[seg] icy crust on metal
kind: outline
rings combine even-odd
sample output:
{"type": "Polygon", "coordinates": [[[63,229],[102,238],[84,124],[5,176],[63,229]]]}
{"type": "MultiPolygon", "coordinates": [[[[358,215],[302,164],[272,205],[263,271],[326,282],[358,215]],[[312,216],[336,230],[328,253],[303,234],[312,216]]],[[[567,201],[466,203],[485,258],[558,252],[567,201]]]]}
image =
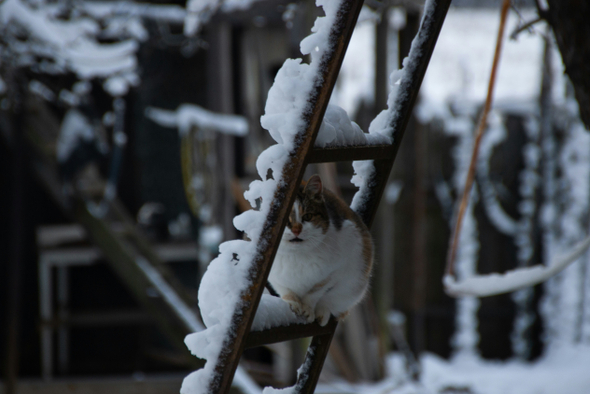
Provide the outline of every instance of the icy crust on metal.
{"type": "MultiPolygon", "coordinates": [[[[181,390],[181,394],[196,394],[207,393],[211,382],[218,377],[214,371],[217,360],[224,349],[224,342],[234,334],[232,318],[236,309],[242,306],[242,296],[251,283],[250,271],[254,266],[258,245],[264,245],[261,236],[266,219],[272,208],[272,203],[285,166],[289,159],[289,153],[294,149],[296,137],[305,130],[303,120],[308,104],[308,100],[320,74],[319,63],[326,50],[330,49],[329,35],[342,1],[319,0],[315,3],[324,9],[326,16],[318,18],[312,30],[313,34],[304,39],[301,44],[302,53],[311,55],[311,64],[305,64],[300,60],[287,60],[279,71],[269,93],[264,115],[261,119],[262,126],[267,129],[278,144],[270,147],[259,156],[256,166],[261,180],[254,180],[244,195],[254,209],[234,217],[234,226],[245,233],[251,241],[237,240],[222,243],[218,257],[211,262],[202,280],[199,290],[199,307],[207,329],[187,336],[185,342],[192,354],[207,361],[204,368],[192,373],[185,378],[181,390]]],[[[277,301],[264,296],[261,301],[254,327],[260,329],[278,325],[287,325],[298,318],[277,301]]]]}

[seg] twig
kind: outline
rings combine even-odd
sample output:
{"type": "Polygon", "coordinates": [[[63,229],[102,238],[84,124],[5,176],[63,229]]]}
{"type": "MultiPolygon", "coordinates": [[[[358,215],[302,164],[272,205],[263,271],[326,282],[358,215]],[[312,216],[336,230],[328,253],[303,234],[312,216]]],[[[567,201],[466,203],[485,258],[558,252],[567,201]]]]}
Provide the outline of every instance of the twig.
{"type": "Polygon", "coordinates": [[[539,22],[544,20],[544,18],[540,17],[540,16],[533,20],[532,20],[517,28],[511,33],[510,38],[512,40],[516,39],[517,35],[521,33],[523,31],[528,29],[535,24],[539,22]]]}
{"type": "Polygon", "coordinates": [[[486,100],[484,108],[478,127],[470,164],[456,222],[447,257],[446,275],[454,276],[454,263],[457,251],[459,237],[461,230],[463,218],[468,204],[471,188],[473,184],[477,159],[479,148],[487,122],[487,116],[490,110],[492,101],[497,69],[501,50],[507,13],[510,5],[510,0],[504,0],[502,4],[499,30],[498,31],[497,40],[486,100]]]}

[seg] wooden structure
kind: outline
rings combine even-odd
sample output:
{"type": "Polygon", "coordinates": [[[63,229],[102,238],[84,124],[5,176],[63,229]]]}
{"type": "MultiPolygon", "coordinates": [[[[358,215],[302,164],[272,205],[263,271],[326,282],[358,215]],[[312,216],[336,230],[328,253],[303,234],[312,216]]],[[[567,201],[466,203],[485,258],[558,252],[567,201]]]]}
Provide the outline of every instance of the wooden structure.
{"type": "MultiPolygon", "coordinates": [[[[70,274],[70,268],[77,266],[87,266],[95,264],[104,259],[104,255],[99,248],[91,246],[65,246],[60,244],[80,240],[85,240],[86,232],[83,227],[76,225],[43,226],[37,229],[37,242],[41,249],[39,253],[39,299],[41,322],[41,370],[43,379],[48,381],[52,379],[56,369],[54,365],[54,332],[57,331],[57,370],[61,373],[67,372],[70,366],[69,351],[70,326],[110,325],[127,324],[138,322],[150,322],[150,316],[143,311],[133,310],[106,312],[82,313],[72,313],[69,306],[70,300],[68,285],[70,274]],[[57,309],[52,306],[54,298],[58,301],[57,309]],[[61,232],[62,236],[55,236],[61,232]],[[54,287],[54,276],[56,283],[54,287]]],[[[154,246],[154,251],[160,260],[167,262],[191,260],[197,260],[197,253],[196,246],[191,242],[185,242],[181,244],[158,244],[154,246]]],[[[154,288],[148,295],[156,298],[160,296],[158,290],[154,288]]],[[[113,233],[119,235],[122,229],[113,228],[113,233]]]]}
{"type": "Polygon", "coordinates": [[[222,344],[225,351],[220,354],[208,389],[209,393],[228,393],[242,352],[246,348],[298,338],[313,336],[312,341],[295,387],[296,393],[310,393],[314,391],[337,324],[333,318],[326,327],[321,327],[316,323],[275,328],[258,332],[249,332],[293,202],[307,164],[324,162],[360,160],[373,160],[374,170],[365,190],[361,191],[364,203],[359,214],[369,227],[372,223],[382,194],[398,150],[424,75],[451,0],[442,0],[427,3],[425,14],[405,69],[405,73],[389,124],[394,131],[394,141],[391,145],[318,149],[313,146],[359,13],[363,4],[363,0],[343,0],[329,35],[330,44],[320,61],[312,93],[301,115],[303,125],[282,175],[283,182],[278,187],[274,198],[263,228],[253,266],[250,271],[251,282],[242,296],[243,302],[233,311],[233,331],[222,344]]]}
{"type": "MultiPolygon", "coordinates": [[[[68,196],[62,192],[63,188],[52,153],[51,136],[56,135],[59,122],[44,104],[35,98],[28,98],[25,104],[26,113],[32,114],[23,123],[23,129],[27,142],[25,150],[30,161],[31,167],[39,180],[65,215],[73,221],[83,226],[85,234],[100,250],[101,254],[134,297],[143,308],[154,320],[161,331],[177,349],[184,351],[185,347],[183,340],[188,333],[200,330],[204,327],[194,310],[196,299],[179,281],[170,271],[148,240],[136,226],[135,221],[119,199],[115,198],[110,206],[108,214],[101,216],[94,215],[90,204],[78,193],[68,196]]],[[[187,362],[195,366],[203,365],[193,357],[187,357],[187,362]]]]}

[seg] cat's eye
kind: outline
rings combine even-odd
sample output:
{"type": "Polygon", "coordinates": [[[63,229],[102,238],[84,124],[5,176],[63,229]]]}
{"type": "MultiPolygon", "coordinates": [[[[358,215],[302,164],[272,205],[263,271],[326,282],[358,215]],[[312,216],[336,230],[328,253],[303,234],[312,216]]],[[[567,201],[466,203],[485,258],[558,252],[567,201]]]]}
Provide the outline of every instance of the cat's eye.
{"type": "Polygon", "coordinates": [[[312,218],[312,214],[307,213],[302,216],[302,221],[310,221],[312,218]]]}

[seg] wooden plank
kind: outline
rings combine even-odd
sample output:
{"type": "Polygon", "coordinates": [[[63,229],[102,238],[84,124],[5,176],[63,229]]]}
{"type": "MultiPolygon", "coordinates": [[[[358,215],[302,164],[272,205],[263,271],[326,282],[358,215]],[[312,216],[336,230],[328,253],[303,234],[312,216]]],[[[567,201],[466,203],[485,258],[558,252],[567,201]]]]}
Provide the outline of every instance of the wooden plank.
{"type": "Polygon", "coordinates": [[[314,148],[308,154],[307,159],[307,163],[318,163],[333,162],[350,161],[373,160],[384,160],[391,159],[394,152],[393,145],[376,145],[372,146],[356,146],[344,147],[314,148]]]}
{"type": "MultiPolygon", "coordinates": [[[[79,378],[61,379],[56,379],[52,381],[35,380],[29,379],[19,380],[16,389],[15,394],[61,394],[65,393],[72,394],[177,394],[182,382],[184,375],[155,375],[139,376],[135,378],[131,377],[94,378],[86,379],[79,378]]],[[[0,382],[0,394],[7,393],[4,385],[0,382]]]]}
{"type": "Polygon", "coordinates": [[[288,326],[280,327],[259,331],[253,331],[248,334],[245,345],[245,348],[251,348],[268,344],[309,337],[316,335],[326,335],[335,330],[336,325],[335,321],[331,321],[330,323],[323,327],[316,322],[309,324],[296,324],[288,326]]]}

